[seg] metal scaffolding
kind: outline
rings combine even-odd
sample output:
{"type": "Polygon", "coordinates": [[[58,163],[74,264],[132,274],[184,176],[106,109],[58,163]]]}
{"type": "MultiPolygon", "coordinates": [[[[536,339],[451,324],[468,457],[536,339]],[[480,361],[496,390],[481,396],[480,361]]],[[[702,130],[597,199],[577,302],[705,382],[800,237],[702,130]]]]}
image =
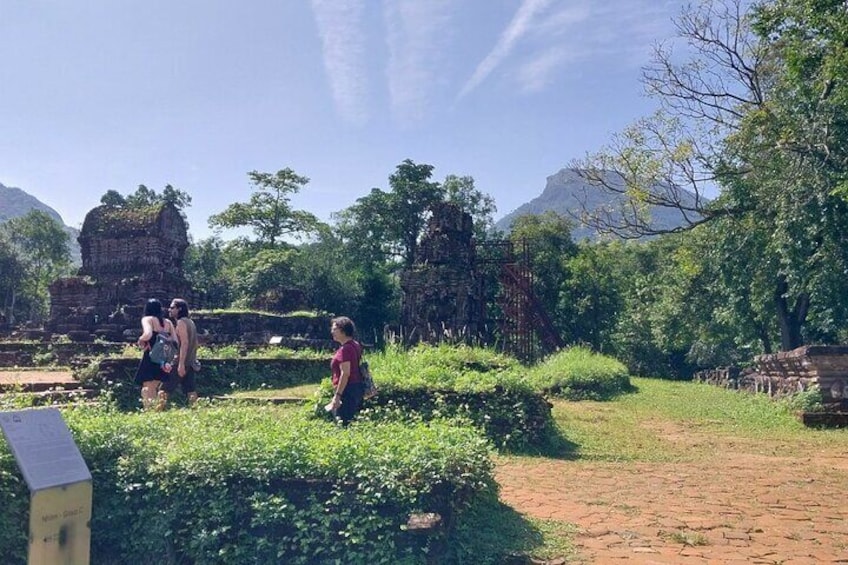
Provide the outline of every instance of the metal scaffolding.
{"type": "Polygon", "coordinates": [[[543,355],[554,351],[564,346],[549,317],[533,291],[533,278],[530,262],[529,243],[525,240],[519,241],[517,253],[513,242],[507,240],[497,240],[478,244],[478,266],[485,276],[481,277],[481,283],[487,287],[482,289],[482,295],[485,296],[483,318],[489,326],[497,327],[497,335],[493,336],[499,348],[526,362],[533,362],[543,355]]]}

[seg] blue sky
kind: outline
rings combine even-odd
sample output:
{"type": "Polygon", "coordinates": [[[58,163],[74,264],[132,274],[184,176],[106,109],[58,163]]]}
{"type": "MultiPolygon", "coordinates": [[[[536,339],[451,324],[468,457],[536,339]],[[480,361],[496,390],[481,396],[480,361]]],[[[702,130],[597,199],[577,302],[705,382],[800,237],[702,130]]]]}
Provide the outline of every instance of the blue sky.
{"type": "Polygon", "coordinates": [[[273,172],[288,166],[312,180],[292,202],[326,220],[375,187],[388,189],[388,177],[404,158],[433,165],[435,181],[451,174],[474,176],[477,188],[495,197],[499,218],[541,193],[547,177],[587,152],[599,149],[614,132],[653,110],[655,103],[643,96],[639,76],[655,42],[673,37],[672,17],[678,14],[684,1],[644,0],[233,0],[0,0],[0,183],[24,189],[57,210],[69,225],[78,226],[107,190],[128,194],[141,183],[159,191],[168,183],[189,193],[194,200],[187,213],[194,239],[211,236],[206,218],[251,195],[247,171],[273,172]]]}

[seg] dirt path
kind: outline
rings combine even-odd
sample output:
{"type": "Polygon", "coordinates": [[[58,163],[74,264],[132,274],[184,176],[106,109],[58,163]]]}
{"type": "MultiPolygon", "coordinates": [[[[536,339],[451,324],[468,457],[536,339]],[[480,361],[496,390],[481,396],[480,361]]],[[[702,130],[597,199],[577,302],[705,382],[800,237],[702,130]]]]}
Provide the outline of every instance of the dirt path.
{"type": "MultiPolygon", "coordinates": [[[[693,463],[607,463],[525,458],[505,458],[498,462],[496,475],[501,488],[501,499],[519,512],[538,518],[560,520],[578,525],[578,556],[568,563],[689,564],[755,563],[760,564],[785,564],[848,563],[848,453],[822,453],[773,442],[762,443],[711,438],[711,454],[693,463]]],[[[696,445],[704,438],[684,430],[674,430],[674,441],[696,445]]]]}

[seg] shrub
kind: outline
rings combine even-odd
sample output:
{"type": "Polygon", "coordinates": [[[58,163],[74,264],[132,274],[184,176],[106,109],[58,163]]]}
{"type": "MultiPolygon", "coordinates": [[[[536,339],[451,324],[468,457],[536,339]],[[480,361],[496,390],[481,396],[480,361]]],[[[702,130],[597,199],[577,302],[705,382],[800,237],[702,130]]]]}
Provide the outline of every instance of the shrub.
{"type": "Polygon", "coordinates": [[[824,412],[825,408],[821,391],[815,387],[786,396],[781,399],[787,409],[793,412],[824,412]]]}
{"type": "Polygon", "coordinates": [[[572,347],[554,354],[538,365],[530,369],[527,376],[527,382],[533,389],[542,391],[553,396],[574,400],[590,399],[595,400],[605,400],[632,389],[627,369],[623,364],[612,358],[595,353],[584,347],[572,347]]]}
{"type": "MultiPolygon", "coordinates": [[[[495,489],[488,443],[474,431],[441,423],[383,424],[357,423],[347,428],[300,417],[296,411],[228,405],[222,408],[127,414],[105,409],[81,408],[65,411],[64,416],[91,471],[94,483],[91,554],[92,562],[291,563],[339,562],[348,563],[424,563],[444,542],[451,529],[414,535],[404,530],[407,519],[414,512],[435,511],[451,525],[476,498],[495,489]]],[[[0,544],[0,550],[14,562],[23,562],[26,546],[25,529],[28,499],[4,442],[0,441],[0,544]]]]}
{"type": "Polygon", "coordinates": [[[33,355],[33,365],[42,367],[51,365],[56,363],[56,356],[52,350],[48,350],[43,352],[37,353],[33,355]]]}
{"type": "MultiPolygon", "coordinates": [[[[527,384],[522,374],[523,368],[516,360],[490,350],[463,346],[441,346],[419,345],[406,352],[392,345],[385,352],[366,356],[379,389],[377,397],[368,401],[361,417],[373,421],[401,421],[411,418],[457,418],[478,428],[498,447],[510,450],[522,450],[539,447],[549,442],[554,431],[550,404],[527,384]]],[[[317,415],[326,416],[323,407],[332,397],[332,387],[328,378],[321,383],[314,408],[317,415]]]]}
{"type": "Polygon", "coordinates": [[[389,346],[383,352],[366,356],[373,371],[380,374],[380,383],[391,388],[413,389],[422,387],[454,391],[470,392],[493,391],[500,388],[526,388],[520,373],[523,369],[517,360],[489,349],[464,346],[440,345],[436,346],[421,344],[406,351],[397,346],[389,346]]]}

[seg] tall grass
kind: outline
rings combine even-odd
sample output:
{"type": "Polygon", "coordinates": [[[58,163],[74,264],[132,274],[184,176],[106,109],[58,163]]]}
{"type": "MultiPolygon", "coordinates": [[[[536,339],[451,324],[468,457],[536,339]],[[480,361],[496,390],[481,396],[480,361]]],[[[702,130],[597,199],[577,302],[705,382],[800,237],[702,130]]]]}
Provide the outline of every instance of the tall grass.
{"type": "Polygon", "coordinates": [[[522,366],[515,359],[490,349],[464,346],[422,344],[408,350],[394,345],[388,346],[384,351],[366,356],[377,385],[387,385],[392,388],[413,389],[431,388],[437,390],[475,391],[492,390],[496,387],[522,386],[523,378],[519,370],[522,366]]]}
{"type": "Polygon", "coordinates": [[[608,399],[631,389],[627,368],[616,359],[593,352],[588,348],[577,346],[557,352],[529,370],[527,377],[527,381],[533,389],[542,391],[554,396],[575,400],[587,399],[600,400],[608,399]]]}

